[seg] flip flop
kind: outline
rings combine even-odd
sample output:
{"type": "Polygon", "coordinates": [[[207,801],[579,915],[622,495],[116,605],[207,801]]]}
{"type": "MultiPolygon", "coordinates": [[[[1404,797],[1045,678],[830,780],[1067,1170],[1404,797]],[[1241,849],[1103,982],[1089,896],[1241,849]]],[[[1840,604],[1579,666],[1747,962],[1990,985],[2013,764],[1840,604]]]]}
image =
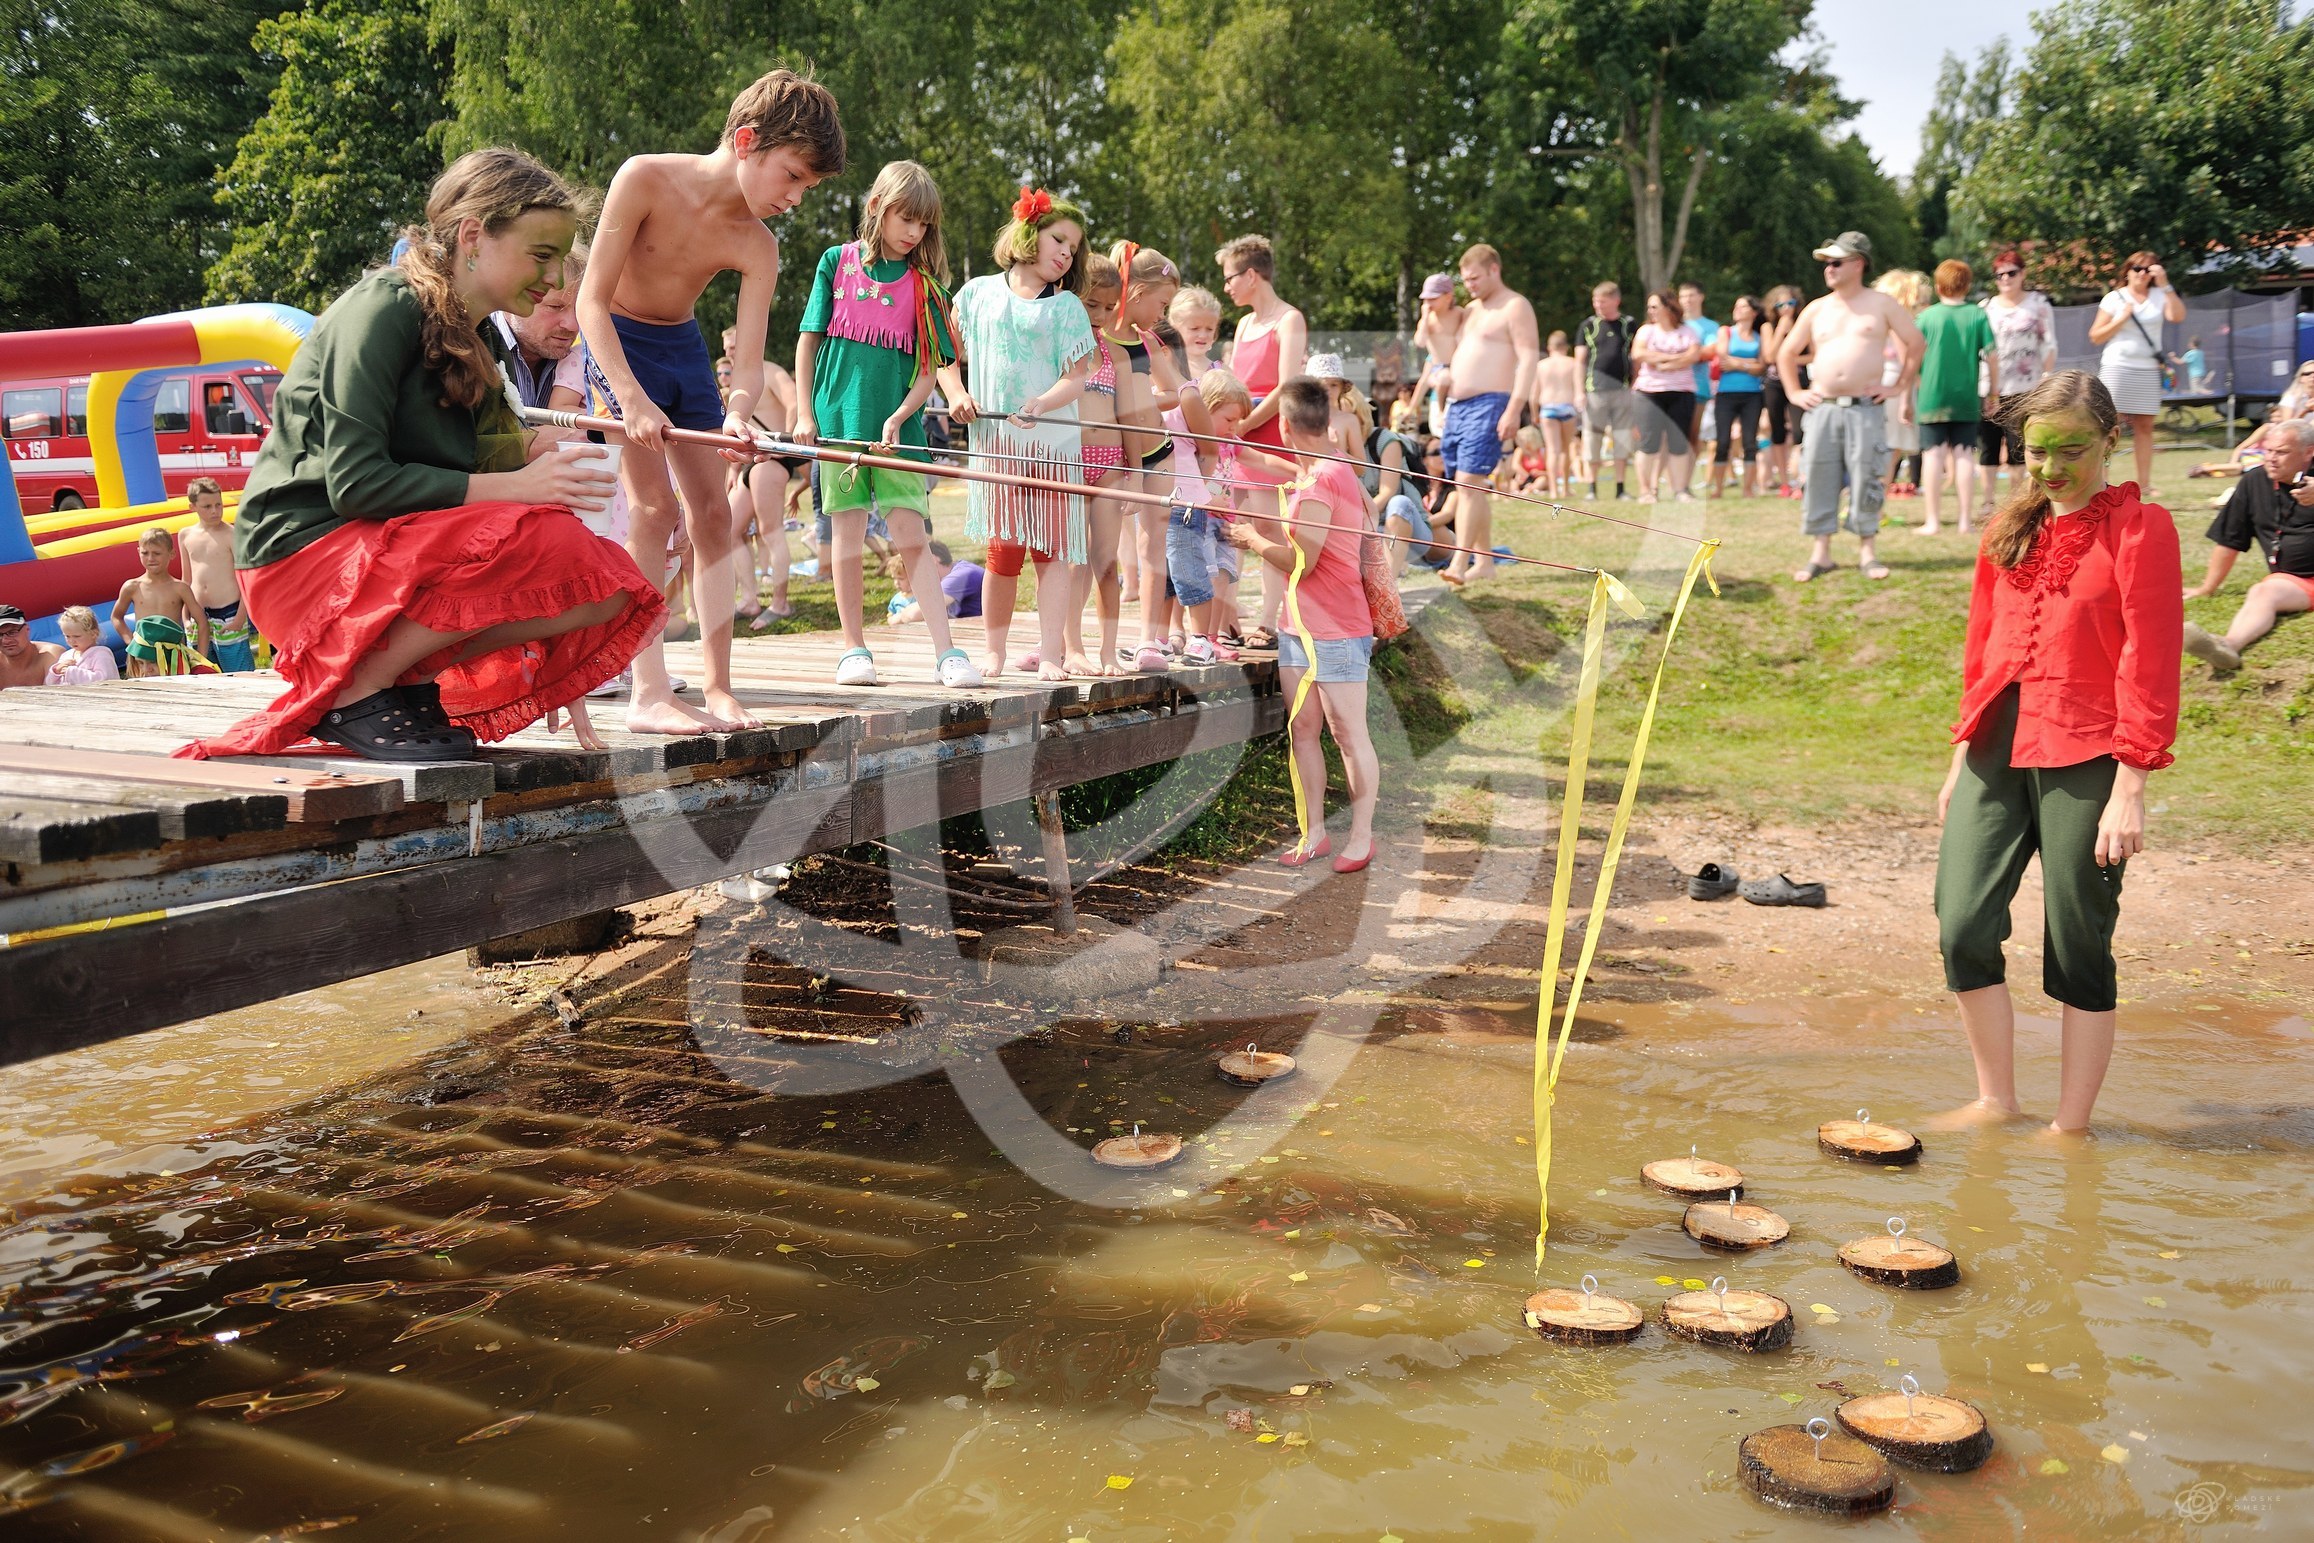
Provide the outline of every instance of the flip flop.
{"type": "Polygon", "coordinates": [[[1716,863],[1706,863],[1688,881],[1688,891],[1692,900],[1707,901],[1722,899],[1736,892],[1740,882],[1739,875],[1733,870],[1716,863]]]}
{"type": "Polygon", "coordinates": [[[1811,561],[1804,569],[1794,574],[1792,579],[1797,583],[1810,583],[1823,576],[1836,572],[1836,565],[1829,563],[1818,563],[1811,561]]]}
{"type": "Polygon", "coordinates": [[[1781,873],[1769,880],[1743,882],[1738,890],[1742,898],[1752,904],[1766,906],[1798,906],[1822,909],[1827,903],[1825,885],[1818,883],[1797,884],[1781,873]]]}

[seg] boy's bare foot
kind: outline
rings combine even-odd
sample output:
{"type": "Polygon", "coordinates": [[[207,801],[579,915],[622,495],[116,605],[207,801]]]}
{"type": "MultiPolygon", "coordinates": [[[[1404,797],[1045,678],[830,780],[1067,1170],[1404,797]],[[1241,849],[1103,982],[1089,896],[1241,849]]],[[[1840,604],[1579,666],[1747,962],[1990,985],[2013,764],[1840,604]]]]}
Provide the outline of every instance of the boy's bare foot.
{"type": "Polygon", "coordinates": [[[708,688],[703,694],[708,714],[725,730],[762,727],[760,721],[728,691],[708,688]]]}
{"type": "Polygon", "coordinates": [[[1959,1130],[1977,1126],[2024,1122],[2030,1119],[2019,1107],[1981,1098],[1930,1119],[1925,1124],[1930,1130],[1959,1130]]]}
{"type": "Polygon", "coordinates": [[[981,673],[985,681],[992,682],[1001,677],[1005,668],[1005,663],[1001,652],[984,653],[979,662],[981,673]]]}
{"type": "Polygon", "coordinates": [[[697,735],[709,732],[718,727],[708,715],[672,697],[645,700],[638,694],[630,703],[625,724],[629,732],[642,734],[697,735]]]}
{"type": "Polygon", "coordinates": [[[1060,663],[1052,661],[1042,661],[1037,668],[1037,677],[1041,682],[1052,683],[1065,683],[1069,678],[1069,673],[1060,663]]]}
{"type": "Polygon", "coordinates": [[[1925,537],[1940,535],[1943,528],[1939,525],[1924,523],[1913,531],[1913,535],[1925,537]]]}
{"type": "Polygon", "coordinates": [[[1094,677],[1104,673],[1080,650],[1073,650],[1065,654],[1062,666],[1064,672],[1063,676],[1094,677]]]}
{"type": "Polygon", "coordinates": [[[1473,562],[1468,572],[1468,578],[1472,580],[1488,579],[1497,575],[1497,564],[1490,559],[1473,562]]]}

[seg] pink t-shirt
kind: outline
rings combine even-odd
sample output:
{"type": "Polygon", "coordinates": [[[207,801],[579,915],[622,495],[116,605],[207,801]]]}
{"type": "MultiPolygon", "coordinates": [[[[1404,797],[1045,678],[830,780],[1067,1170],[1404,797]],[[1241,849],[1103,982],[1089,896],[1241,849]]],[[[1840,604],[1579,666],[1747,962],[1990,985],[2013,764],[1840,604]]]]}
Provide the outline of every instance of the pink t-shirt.
{"type": "Polygon", "coordinates": [[[119,679],[119,670],[111,652],[101,644],[84,652],[68,649],[46,674],[45,684],[51,686],[89,684],[119,679]]]}
{"type": "MultiPolygon", "coordinates": [[[[1693,367],[1689,365],[1665,366],[1647,364],[1639,367],[1635,388],[1643,392],[1692,392],[1696,389],[1693,367]]],[[[1648,323],[1639,329],[1634,339],[1634,348],[1677,353],[1693,344],[1694,336],[1683,328],[1665,329],[1648,323]]]]}
{"type": "MultiPolygon", "coordinates": [[[[1374,628],[1361,577],[1361,556],[1367,509],[1363,488],[1352,471],[1338,462],[1326,462],[1291,485],[1289,517],[1312,525],[1322,520],[1331,527],[1323,547],[1288,592],[1287,628],[1297,633],[1306,631],[1312,639],[1332,640],[1373,635],[1374,628]]],[[[1288,527],[1288,534],[1309,528],[1305,526],[1288,527]]]]}

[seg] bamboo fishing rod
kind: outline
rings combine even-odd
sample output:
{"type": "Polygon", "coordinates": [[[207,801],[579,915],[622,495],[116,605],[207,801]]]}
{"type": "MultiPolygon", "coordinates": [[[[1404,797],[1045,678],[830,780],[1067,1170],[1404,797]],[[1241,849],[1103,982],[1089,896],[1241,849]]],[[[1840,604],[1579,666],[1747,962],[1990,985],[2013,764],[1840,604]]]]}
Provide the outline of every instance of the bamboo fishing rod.
{"type": "MultiPolygon", "coordinates": [[[[1301,457],[1338,463],[1361,471],[1374,467],[1376,463],[1331,452],[1302,450],[1280,445],[1270,445],[1233,437],[1182,430],[1153,430],[1139,427],[1136,432],[1164,434],[1179,438],[1252,450],[1281,458],[1301,457]]],[[[1488,497],[1544,508],[1563,515],[1575,515],[1702,545],[1708,544],[1711,538],[1693,535],[1525,494],[1489,488],[1484,490],[1488,497]]],[[[1023,422],[1042,424],[1079,424],[1077,420],[1038,415],[1020,415],[1023,422]]],[[[1402,468],[1401,476],[1438,480],[1409,468],[1402,468]]]]}
{"type": "MultiPolygon", "coordinates": [[[[821,463],[923,474],[1092,498],[1105,498],[1169,511],[1176,506],[1169,497],[1126,490],[1108,490],[1062,480],[876,454],[866,449],[830,449],[765,430],[746,436],[670,427],[665,431],[668,439],[717,449],[759,454],[801,455],[821,463]]],[[[530,425],[627,436],[621,420],[525,406],[519,416],[530,425]]],[[[1430,548],[1575,573],[1596,574],[1598,568],[1498,553],[1479,554],[1474,549],[1433,541],[1430,548]]],[[[1202,505],[1188,506],[1230,521],[1244,516],[1310,529],[1336,529],[1330,522],[1303,520],[1284,515],[1244,515],[1239,510],[1202,505]]],[[[1381,532],[1372,532],[1388,540],[1410,540],[1381,532]]]]}

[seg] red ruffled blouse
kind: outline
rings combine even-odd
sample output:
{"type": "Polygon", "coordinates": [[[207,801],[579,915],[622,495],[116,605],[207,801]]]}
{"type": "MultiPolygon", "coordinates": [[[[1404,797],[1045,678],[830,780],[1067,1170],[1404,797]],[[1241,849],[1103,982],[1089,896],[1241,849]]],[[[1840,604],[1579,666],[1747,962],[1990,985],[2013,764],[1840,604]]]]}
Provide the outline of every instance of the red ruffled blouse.
{"type": "Polygon", "coordinates": [[[1988,707],[2013,683],[2020,688],[2019,716],[2009,763],[2015,767],[2063,767],[2105,755],[2149,771],[2170,765],[2178,718],[2183,617],[2179,543],[2169,511],[2140,501],[2136,483],[2109,486],[2079,513],[2045,521],[2026,560],[2004,571],[1979,554],[1967,634],[1961,712],[1952,734],[1955,744],[1971,739],[1988,707]]]}

